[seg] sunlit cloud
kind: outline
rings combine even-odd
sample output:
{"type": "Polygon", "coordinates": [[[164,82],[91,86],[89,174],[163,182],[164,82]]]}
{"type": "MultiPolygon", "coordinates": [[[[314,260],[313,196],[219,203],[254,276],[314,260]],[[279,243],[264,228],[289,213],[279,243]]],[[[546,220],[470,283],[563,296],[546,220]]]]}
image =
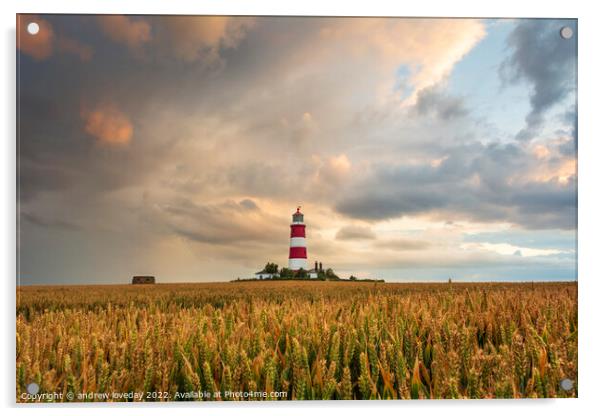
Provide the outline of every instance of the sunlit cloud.
{"type": "Polygon", "coordinates": [[[91,109],[82,108],[81,114],[84,124],[84,131],[96,138],[101,144],[114,145],[125,145],[129,143],[132,138],[134,129],[132,124],[128,117],[115,106],[111,104],[101,104],[91,109]]]}
{"type": "Polygon", "coordinates": [[[503,255],[511,255],[527,257],[546,256],[556,255],[558,254],[570,252],[556,249],[540,249],[517,246],[505,243],[463,243],[460,248],[467,250],[480,250],[489,251],[503,255]]]}
{"type": "Polygon", "coordinates": [[[354,226],[350,225],[342,228],[336,234],[335,238],[339,240],[352,240],[375,239],[377,235],[368,227],[354,226]]]}
{"type": "Polygon", "coordinates": [[[314,163],[318,165],[316,172],[316,181],[324,185],[336,185],[347,179],[351,171],[352,167],[351,163],[345,154],[341,154],[337,156],[332,156],[323,161],[319,156],[314,155],[313,159],[314,163]]]}
{"type": "Polygon", "coordinates": [[[104,15],[97,18],[100,27],[106,36],[115,42],[123,44],[132,49],[136,49],[150,41],[152,37],[151,26],[144,18],[135,18],[119,15],[104,15]]]}

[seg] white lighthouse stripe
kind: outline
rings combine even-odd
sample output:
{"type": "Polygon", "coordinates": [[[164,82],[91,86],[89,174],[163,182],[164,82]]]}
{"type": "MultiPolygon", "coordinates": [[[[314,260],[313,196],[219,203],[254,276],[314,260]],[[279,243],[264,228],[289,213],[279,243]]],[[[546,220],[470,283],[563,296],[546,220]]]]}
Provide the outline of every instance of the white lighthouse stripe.
{"type": "Polygon", "coordinates": [[[305,269],[303,270],[308,270],[307,261],[307,259],[296,258],[293,258],[289,259],[289,269],[294,270],[298,270],[301,268],[305,269]]]}
{"type": "Polygon", "coordinates": [[[290,240],[290,247],[306,247],[306,241],[305,237],[292,237],[290,240]]]}

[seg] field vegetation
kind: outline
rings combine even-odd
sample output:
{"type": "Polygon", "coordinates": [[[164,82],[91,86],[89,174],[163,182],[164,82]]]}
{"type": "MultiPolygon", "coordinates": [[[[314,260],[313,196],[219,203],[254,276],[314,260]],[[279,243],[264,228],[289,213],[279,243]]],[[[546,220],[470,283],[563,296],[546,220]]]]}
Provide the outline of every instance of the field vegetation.
{"type": "MultiPolygon", "coordinates": [[[[221,392],[209,400],[226,400],[227,391],[287,392],[285,399],[389,399],[577,397],[577,283],[474,283],[410,284],[286,281],[205,284],[174,284],[103,286],[36,286],[17,288],[16,390],[18,402],[32,381],[40,385],[40,392],[84,393],[89,392],[166,392],[138,398],[134,400],[178,400],[186,397],[176,394],[194,391],[221,392]],[[568,392],[560,388],[560,381],[567,378],[576,382],[568,392]]],[[[270,395],[251,399],[274,399],[270,395]]]]}

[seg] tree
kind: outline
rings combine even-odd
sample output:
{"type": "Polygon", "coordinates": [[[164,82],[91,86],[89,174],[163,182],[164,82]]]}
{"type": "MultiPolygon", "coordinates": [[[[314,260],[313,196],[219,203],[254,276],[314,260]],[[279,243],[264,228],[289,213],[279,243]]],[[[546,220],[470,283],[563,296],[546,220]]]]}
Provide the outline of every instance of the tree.
{"type": "Polygon", "coordinates": [[[289,279],[293,278],[293,272],[291,269],[285,268],[283,267],[280,271],[280,277],[283,279],[289,279]]]}
{"type": "Polygon", "coordinates": [[[301,279],[305,279],[309,277],[307,271],[302,268],[301,268],[297,271],[296,276],[297,278],[301,279]]]}
{"type": "Polygon", "coordinates": [[[263,271],[266,273],[277,274],[278,272],[278,265],[274,263],[268,262],[265,266],[263,271]]]}
{"type": "Polygon", "coordinates": [[[339,280],[339,278],[334,272],[331,267],[326,270],[326,278],[329,280],[339,280]]]}
{"type": "Polygon", "coordinates": [[[351,275],[349,278],[349,280],[354,281],[358,280],[357,279],[354,275],[351,275]]]}

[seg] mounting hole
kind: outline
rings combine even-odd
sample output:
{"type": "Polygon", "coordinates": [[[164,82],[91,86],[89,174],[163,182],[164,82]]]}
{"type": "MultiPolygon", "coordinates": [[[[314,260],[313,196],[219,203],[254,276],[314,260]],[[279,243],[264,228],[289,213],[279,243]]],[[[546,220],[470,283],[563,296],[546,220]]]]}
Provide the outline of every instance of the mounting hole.
{"type": "Polygon", "coordinates": [[[560,36],[564,39],[571,39],[573,36],[573,30],[569,26],[565,26],[561,28],[560,32],[560,36]]]}
{"type": "Polygon", "coordinates": [[[38,23],[34,22],[30,22],[27,26],[27,32],[31,35],[35,35],[39,32],[40,28],[38,23]]]}
{"type": "Polygon", "coordinates": [[[569,391],[573,389],[574,385],[574,384],[573,380],[566,378],[560,382],[560,387],[565,391],[569,391]]]}
{"type": "Polygon", "coordinates": [[[40,389],[40,387],[37,383],[33,382],[27,385],[26,389],[29,394],[34,395],[38,393],[40,389]]]}

